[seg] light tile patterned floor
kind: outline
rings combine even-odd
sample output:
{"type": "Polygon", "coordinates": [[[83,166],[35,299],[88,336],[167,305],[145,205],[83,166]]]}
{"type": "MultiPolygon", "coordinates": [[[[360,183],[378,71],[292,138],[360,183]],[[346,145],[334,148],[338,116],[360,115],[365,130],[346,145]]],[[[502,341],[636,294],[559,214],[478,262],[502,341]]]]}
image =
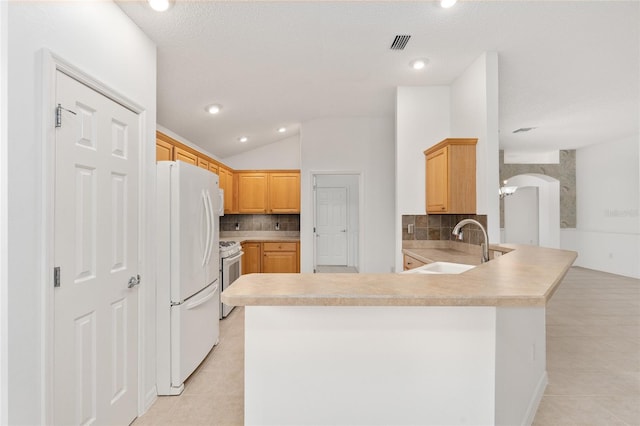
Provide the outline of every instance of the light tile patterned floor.
{"type": "MultiPolygon", "coordinates": [[[[640,425],[640,280],[579,268],[572,268],[548,305],[547,314],[547,364],[549,383],[534,422],[535,426],[558,425],[566,426],[640,425]]],[[[243,425],[243,373],[244,311],[237,307],[221,324],[221,336],[220,343],[187,382],[183,394],[175,397],[161,397],[144,416],[134,422],[134,426],[151,425],[243,425]]]]}

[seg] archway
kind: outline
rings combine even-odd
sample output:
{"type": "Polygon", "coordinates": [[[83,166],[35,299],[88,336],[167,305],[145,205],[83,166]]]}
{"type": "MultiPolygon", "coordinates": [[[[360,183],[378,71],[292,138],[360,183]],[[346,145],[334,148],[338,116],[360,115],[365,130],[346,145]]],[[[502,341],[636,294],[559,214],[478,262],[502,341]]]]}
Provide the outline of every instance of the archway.
{"type": "MultiPolygon", "coordinates": [[[[537,202],[538,209],[537,213],[538,221],[538,245],[553,248],[560,248],[560,186],[558,180],[549,176],[538,174],[523,174],[508,178],[508,182],[509,186],[518,186],[518,188],[525,188],[530,187],[537,188],[538,204],[537,202]]],[[[507,228],[507,223],[505,220],[504,238],[506,243],[510,242],[509,237],[510,229],[507,228]]],[[[507,205],[511,204],[510,208],[524,208],[517,203],[505,203],[505,218],[507,215],[507,205]]],[[[511,229],[512,234],[517,230],[511,229]]]]}

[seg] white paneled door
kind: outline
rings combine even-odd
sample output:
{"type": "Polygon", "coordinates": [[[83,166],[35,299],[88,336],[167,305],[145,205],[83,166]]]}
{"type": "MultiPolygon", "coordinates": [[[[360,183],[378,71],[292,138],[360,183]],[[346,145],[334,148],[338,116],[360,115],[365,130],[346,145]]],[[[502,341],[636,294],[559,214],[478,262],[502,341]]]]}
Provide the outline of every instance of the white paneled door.
{"type": "Polygon", "coordinates": [[[317,253],[316,265],[336,265],[347,266],[347,188],[343,187],[322,187],[316,189],[316,255],[317,253]]]}
{"type": "Polygon", "coordinates": [[[59,270],[59,287],[55,288],[54,361],[54,421],[56,425],[100,424],[109,425],[129,425],[137,415],[138,373],[138,180],[139,122],[137,114],[62,73],[56,72],[56,105],[61,105],[61,126],[56,128],[55,157],[54,261],[59,270]]]}

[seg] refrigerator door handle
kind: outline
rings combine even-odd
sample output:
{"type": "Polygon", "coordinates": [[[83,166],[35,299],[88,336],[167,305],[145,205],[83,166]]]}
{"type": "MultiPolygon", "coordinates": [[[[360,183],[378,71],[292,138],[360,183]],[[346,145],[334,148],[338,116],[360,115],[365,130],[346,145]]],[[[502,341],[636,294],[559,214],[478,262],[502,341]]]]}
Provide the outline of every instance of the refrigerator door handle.
{"type": "Polygon", "coordinates": [[[211,240],[210,236],[212,224],[210,211],[209,210],[209,206],[207,202],[207,194],[204,189],[201,193],[201,200],[204,208],[205,222],[205,234],[204,249],[202,259],[202,266],[206,265],[208,259],[208,255],[210,248],[211,240]]]}
{"type": "Polygon", "coordinates": [[[205,296],[196,300],[189,300],[185,307],[188,310],[194,309],[199,306],[205,303],[215,296],[217,288],[216,284],[215,287],[205,296]]]}
{"type": "Polygon", "coordinates": [[[207,190],[206,195],[206,202],[208,214],[208,218],[209,224],[207,236],[208,238],[208,252],[207,250],[204,266],[210,262],[211,255],[213,251],[215,232],[214,215],[211,197],[209,192],[207,190]]]}

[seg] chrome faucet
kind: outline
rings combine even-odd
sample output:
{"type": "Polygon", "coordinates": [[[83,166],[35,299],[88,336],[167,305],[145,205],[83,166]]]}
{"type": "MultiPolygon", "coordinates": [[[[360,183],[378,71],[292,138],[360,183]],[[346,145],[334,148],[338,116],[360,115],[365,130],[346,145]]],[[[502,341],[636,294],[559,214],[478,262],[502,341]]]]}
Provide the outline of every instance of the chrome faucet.
{"type": "Polygon", "coordinates": [[[469,224],[476,224],[482,231],[484,238],[484,243],[481,245],[482,249],[482,263],[489,261],[489,257],[488,250],[489,242],[487,233],[485,229],[482,224],[477,221],[473,219],[463,219],[457,224],[455,226],[452,232],[456,237],[461,236],[461,229],[464,225],[469,224]]]}

